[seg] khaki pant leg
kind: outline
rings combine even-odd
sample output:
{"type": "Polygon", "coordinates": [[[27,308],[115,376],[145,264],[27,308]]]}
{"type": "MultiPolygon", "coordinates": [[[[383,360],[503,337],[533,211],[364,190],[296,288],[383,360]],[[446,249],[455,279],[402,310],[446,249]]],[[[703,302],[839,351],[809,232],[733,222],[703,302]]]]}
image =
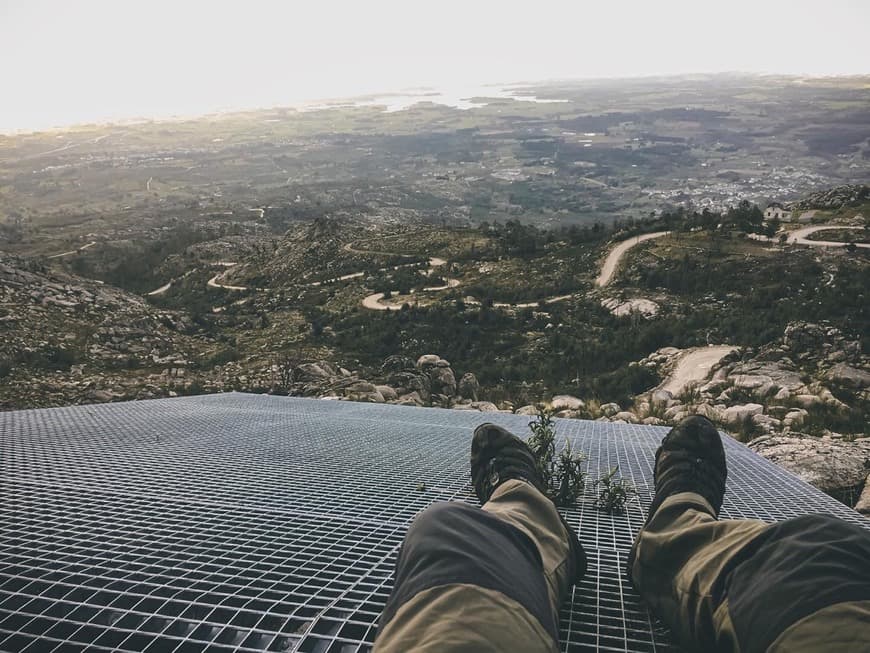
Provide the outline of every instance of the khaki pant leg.
{"type": "Polygon", "coordinates": [[[768,649],[768,653],[815,653],[821,651],[828,653],[845,653],[870,650],[870,601],[851,601],[832,605],[813,613],[789,627],[768,649]]]}
{"type": "Polygon", "coordinates": [[[512,478],[498,486],[483,509],[516,527],[528,536],[536,545],[541,555],[549,596],[553,609],[553,614],[558,615],[560,605],[568,595],[570,588],[568,576],[569,564],[569,553],[568,534],[553,503],[530,483],[512,478]]]}
{"type": "Polygon", "coordinates": [[[637,590],[651,608],[672,630],[682,645],[703,650],[728,650],[736,646],[725,604],[716,612],[711,593],[724,568],[738,551],[769,526],[763,522],[755,520],[717,520],[709,503],[697,493],[679,493],[665,500],[638,536],[636,555],[631,575],[637,590]]]}
{"type": "Polygon", "coordinates": [[[376,651],[511,651],[552,653],[558,649],[558,621],[551,604],[549,589],[542,569],[540,551],[527,533],[496,515],[461,502],[437,502],[421,512],[410,525],[397,558],[394,585],[379,621],[379,630],[375,645],[376,651]]]}
{"type": "Polygon", "coordinates": [[[557,653],[558,645],[542,626],[539,621],[517,602],[496,591],[467,584],[451,584],[430,589],[419,593],[399,609],[395,616],[379,633],[372,653],[503,653],[507,651],[516,651],[524,653],[557,653]]]}

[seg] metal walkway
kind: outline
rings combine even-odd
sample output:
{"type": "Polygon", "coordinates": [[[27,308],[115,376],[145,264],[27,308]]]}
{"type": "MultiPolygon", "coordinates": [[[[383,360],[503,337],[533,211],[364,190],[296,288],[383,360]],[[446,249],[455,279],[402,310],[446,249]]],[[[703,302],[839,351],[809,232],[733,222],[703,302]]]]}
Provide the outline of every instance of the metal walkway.
{"type": "MultiPolygon", "coordinates": [[[[17,412],[0,414],[0,651],[196,651],[209,650],[335,652],[368,651],[374,638],[376,621],[389,591],[395,552],[412,517],[434,500],[475,501],[469,485],[468,453],[471,431],[487,419],[526,435],[528,418],[509,415],[233,394],[17,412]]],[[[667,631],[651,619],[621,572],[623,561],[650,501],[653,453],[666,429],[557,419],[557,431],[587,454],[588,492],[566,517],[579,533],[590,559],[589,572],[560,616],[563,650],[671,651],[667,631]],[[594,509],[591,481],[617,464],[641,494],[623,516],[611,516],[594,509]]],[[[728,439],[729,481],[723,516],[777,520],[813,511],[830,512],[869,528],[868,520],[728,439]]]]}

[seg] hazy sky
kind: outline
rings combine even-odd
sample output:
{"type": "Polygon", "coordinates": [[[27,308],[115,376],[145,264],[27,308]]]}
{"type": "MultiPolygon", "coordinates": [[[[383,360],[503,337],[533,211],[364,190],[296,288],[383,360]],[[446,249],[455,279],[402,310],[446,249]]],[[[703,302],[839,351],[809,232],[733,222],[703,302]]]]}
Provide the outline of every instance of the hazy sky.
{"type": "Polygon", "coordinates": [[[740,71],[826,74],[870,73],[870,0],[527,0],[521,1],[419,0],[243,0],[0,0],[0,132],[115,118],[154,117],[273,105],[424,85],[459,87],[480,83],[567,78],[632,76],[692,72],[740,71]]]}

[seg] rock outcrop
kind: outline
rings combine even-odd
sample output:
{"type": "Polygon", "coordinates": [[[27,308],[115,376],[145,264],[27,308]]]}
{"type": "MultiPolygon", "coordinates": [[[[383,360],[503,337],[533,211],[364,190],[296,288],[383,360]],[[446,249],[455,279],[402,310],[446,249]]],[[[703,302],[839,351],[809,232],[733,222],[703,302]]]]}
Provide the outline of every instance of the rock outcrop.
{"type": "Polygon", "coordinates": [[[850,206],[856,206],[870,198],[870,186],[861,184],[845,185],[811,193],[801,200],[787,205],[790,210],[826,209],[838,209],[850,206]]]}
{"type": "Polygon", "coordinates": [[[828,370],[825,374],[825,379],[833,384],[856,390],[862,390],[870,386],[870,372],[850,366],[844,363],[837,363],[828,370]]]}
{"type": "Polygon", "coordinates": [[[265,383],[271,390],[294,395],[404,405],[449,407],[487,412],[500,410],[494,403],[480,400],[480,383],[472,372],[465,372],[458,383],[450,362],[434,354],[424,354],[415,361],[404,356],[394,355],[386,358],[375,373],[350,372],[328,361],[322,360],[302,363],[295,366],[284,376],[291,380],[278,388],[273,377],[271,385],[265,383]]]}
{"type": "Polygon", "coordinates": [[[851,505],[855,504],[865,485],[870,469],[870,438],[862,438],[849,443],[828,438],[811,437],[801,434],[760,437],[750,442],[749,447],[757,453],[794,473],[808,483],[851,505]]]}

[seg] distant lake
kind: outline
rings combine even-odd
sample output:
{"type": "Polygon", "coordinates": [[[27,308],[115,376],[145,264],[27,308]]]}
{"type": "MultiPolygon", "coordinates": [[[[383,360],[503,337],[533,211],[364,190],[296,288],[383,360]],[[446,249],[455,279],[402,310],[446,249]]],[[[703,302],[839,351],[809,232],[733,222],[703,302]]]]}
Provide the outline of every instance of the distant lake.
{"type": "Polygon", "coordinates": [[[471,99],[510,99],[518,101],[541,103],[563,103],[569,100],[539,98],[533,95],[522,95],[528,87],[519,86],[514,87],[481,86],[454,90],[426,89],[414,89],[392,93],[375,94],[342,100],[329,101],[303,105],[298,108],[304,111],[313,111],[333,108],[375,106],[383,106],[385,112],[401,111],[420,103],[432,103],[464,110],[485,107],[489,102],[476,102],[471,99]]]}

